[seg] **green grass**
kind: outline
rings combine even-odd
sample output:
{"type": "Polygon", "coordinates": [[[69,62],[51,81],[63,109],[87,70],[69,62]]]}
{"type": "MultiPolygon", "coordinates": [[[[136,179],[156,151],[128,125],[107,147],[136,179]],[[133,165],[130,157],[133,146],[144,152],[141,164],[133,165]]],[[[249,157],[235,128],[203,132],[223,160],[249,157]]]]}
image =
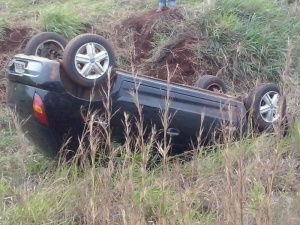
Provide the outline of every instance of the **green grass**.
{"type": "Polygon", "coordinates": [[[54,32],[64,35],[65,37],[70,39],[81,33],[84,28],[84,26],[83,25],[85,21],[78,17],[75,11],[67,6],[56,5],[52,5],[40,11],[40,15],[42,23],[42,29],[43,31],[54,32]]]}
{"type": "Polygon", "coordinates": [[[300,27],[299,19],[298,15],[290,15],[290,9],[288,6],[279,4],[274,1],[256,0],[244,1],[226,0],[220,2],[210,14],[207,21],[206,28],[209,36],[216,47],[217,57],[216,61],[220,62],[220,58],[224,58],[222,54],[232,59],[235,63],[235,67],[231,64],[228,65],[228,73],[235,77],[242,79],[246,79],[250,80],[259,78],[271,80],[279,80],[284,67],[285,59],[285,54],[287,47],[287,40],[291,40],[294,43],[299,43],[298,31],[300,27]]]}
{"type": "Polygon", "coordinates": [[[1,44],[4,40],[5,29],[7,28],[7,24],[6,21],[2,20],[0,20],[0,42],[1,44]]]}

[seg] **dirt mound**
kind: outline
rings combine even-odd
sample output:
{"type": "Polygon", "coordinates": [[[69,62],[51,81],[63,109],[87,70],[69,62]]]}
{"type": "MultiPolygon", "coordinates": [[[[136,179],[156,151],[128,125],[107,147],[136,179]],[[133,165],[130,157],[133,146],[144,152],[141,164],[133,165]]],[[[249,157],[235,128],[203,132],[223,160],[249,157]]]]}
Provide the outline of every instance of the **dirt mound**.
{"type": "Polygon", "coordinates": [[[156,31],[155,27],[157,26],[159,22],[164,21],[164,22],[171,21],[176,22],[174,21],[179,21],[183,20],[183,16],[177,11],[166,11],[161,13],[157,13],[153,10],[146,13],[139,15],[133,16],[122,22],[121,29],[123,37],[125,32],[133,32],[134,36],[135,50],[134,62],[137,64],[141,63],[142,59],[147,58],[149,51],[153,48],[152,44],[154,36],[155,31],[156,31]]]}
{"type": "Polygon", "coordinates": [[[121,26],[117,26],[117,28],[119,35],[124,37],[127,33],[132,35],[134,52],[132,52],[132,62],[139,72],[154,77],[165,80],[169,73],[172,77],[171,81],[174,82],[192,85],[199,75],[212,73],[210,66],[197,62],[197,54],[194,47],[197,43],[205,41],[188,34],[181,34],[173,40],[170,40],[160,46],[156,46],[155,34],[158,33],[164,34],[166,29],[172,29],[173,26],[184,21],[184,15],[178,10],[169,10],[159,13],[152,11],[138,15],[132,16],[121,23],[121,26]]]}
{"type": "Polygon", "coordinates": [[[0,42],[0,54],[4,54],[15,53],[19,51],[20,51],[20,49],[24,47],[26,43],[31,30],[32,29],[30,29],[26,27],[22,27],[20,28],[6,29],[4,36],[4,40],[1,44],[0,42]]]}
{"type": "Polygon", "coordinates": [[[195,62],[195,53],[191,50],[193,45],[197,43],[197,40],[187,37],[181,39],[175,40],[172,44],[162,47],[162,51],[159,52],[157,56],[152,57],[147,65],[152,75],[160,79],[166,80],[169,73],[172,82],[181,83],[190,85],[194,83],[198,76],[196,71],[198,66],[195,62]]]}
{"type": "Polygon", "coordinates": [[[6,29],[4,34],[4,38],[3,42],[0,42],[0,103],[4,102],[5,88],[6,85],[5,78],[4,74],[5,68],[7,64],[14,54],[18,53],[22,52],[21,51],[25,46],[28,40],[29,34],[30,36],[31,29],[30,29],[26,27],[19,27],[21,28],[6,29]]]}
{"type": "Polygon", "coordinates": [[[3,42],[0,42],[0,80],[2,76],[3,78],[3,73],[8,60],[15,54],[21,52],[21,49],[23,49],[28,41],[31,30],[31,29],[26,27],[22,27],[20,28],[6,29],[5,33],[4,34],[4,38],[3,42]]]}

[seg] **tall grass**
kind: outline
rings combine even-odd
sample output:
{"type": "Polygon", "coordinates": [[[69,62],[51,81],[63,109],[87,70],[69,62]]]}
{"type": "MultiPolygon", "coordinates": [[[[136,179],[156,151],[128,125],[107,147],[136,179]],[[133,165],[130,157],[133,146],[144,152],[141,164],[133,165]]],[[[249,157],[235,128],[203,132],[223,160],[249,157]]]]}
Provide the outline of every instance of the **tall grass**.
{"type": "MultiPolygon", "coordinates": [[[[164,148],[169,146],[160,145],[163,156],[163,160],[159,162],[152,159],[153,155],[147,153],[153,145],[153,138],[145,140],[130,132],[130,123],[124,122],[125,130],[129,131],[124,145],[113,145],[107,153],[105,162],[94,158],[99,150],[96,146],[104,146],[110,143],[98,136],[94,129],[104,129],[87,126],[91,145],[82,149],[72,162],[60,164],[50,162],[41,156],[24,149],[17,151],[10,151],[1,149],[0,221],[4,224],[18,224],[19,220],[24,224],[179,224],[249,224],[253,221],[258,224],[280,224],[288,222],[298,225],[300,218],[299,212],[300,206],[298,201],[295,197],[299,183],[296,179],[299,153],[298,145],[299,127],[295,126],[292,136],[286,139],[276,141],[276,135],[266,135],[249,140],[203,148],[200,154],[188,154],[173,158],[163,153],[169,151],[164,148]],[[82,156],[95,152],[91,161],[82,156]],[[270,187],[270,173],[274,179],[270,187]],[[273,157],[278,158],[275,162],[273,157]]],[[[89,123],[92,124],[95,116],[91,113],[89,123]]],[[[2,118],[6,121],[11,119],[2,118]]]]}
{"type": "Polygon", "coordinates": [[[80,34],[84,27],[83,24],[85,20],[81,18],[78,17],[74,8],[69,8],[68,6],[58,5],[52,5],[40,11],[40,15],[42,19],[43,28],[41,28],[45,31],[54,32],[64,35],[67,38],[71,38],[79,34],[80,34]]]}
{"type": "Polygon", "coordinates": [[[210,56],[226,67],[228,75],[242,79],[256,79],[258,78],[272,80],[278,80],[284,68],[286,43],[289,38],[294,43],[299,43],[299,37],[298,32],[300,25],[298,15],[292,14],[289,6],[273,1],[258,0],[242,1],[227,0],[218,2],[215,9],[210,12],[205,27],[208,34],[212,41],[214,48],[214,54],[210,56]]]}
{"type": "Polygon", "coordinates": [[[3,20],[0,20],[0,42],[1,44],[4,40],[5,29],[7,28],[7,22],[3,20]]]}

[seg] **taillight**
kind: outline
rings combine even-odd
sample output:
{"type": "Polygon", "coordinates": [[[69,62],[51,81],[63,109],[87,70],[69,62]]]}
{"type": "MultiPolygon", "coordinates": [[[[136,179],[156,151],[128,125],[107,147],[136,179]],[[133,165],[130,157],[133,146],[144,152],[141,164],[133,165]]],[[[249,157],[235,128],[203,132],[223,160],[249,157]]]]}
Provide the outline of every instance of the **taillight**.
{"type": "Polygon", "coordinates": [[[47,119],[43,102],[41,98],[38,94],[35,93],[33,101],[33,113],[35,117],[41,124],[45,126],[49,126],[48,120],[47,119]]]}

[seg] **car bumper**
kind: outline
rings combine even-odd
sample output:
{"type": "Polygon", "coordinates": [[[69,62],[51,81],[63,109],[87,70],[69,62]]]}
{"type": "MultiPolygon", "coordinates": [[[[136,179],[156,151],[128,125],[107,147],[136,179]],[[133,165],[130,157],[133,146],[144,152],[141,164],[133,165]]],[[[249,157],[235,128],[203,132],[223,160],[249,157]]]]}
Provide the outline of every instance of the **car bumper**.
{"type": "MultiPolygon", "coordinates": [[[[65,121],[65,123],[75,125],[77,126],[72,127],[68,127],[61,121],[56,121],[52,119],[50,114],[48,117],[50,123],[49,127],[41,125],[36,119],[33,115],[33,110],[32,105],[35,92],[43,99],[44,103],[47,102],[47,96],[51,95],[51,100],[56,98],[52,98],[55,93],[40,89],[30,86],[15,82],[9,81],[7,89],[7,104],[8,106],[16,116],[18,122],[27,139],[36,147],[38,151],[51,158],[57,157],[64,142],[68,138],[65,133],[69,133],[69,136],[72,135],[75,142],[77,141],[78,137],[82,132],[82,126],[78,126],[75,119],[72,123],[65,121]]],[[[72,141],[69,142],[68,149],[75,151],[78,144],[72,144],[72,141]]],[[[45,105],[45,108],[55,108],[55,106],[45,105]]],[[[52,117],[56,118],[58,115],[53,115],[52,117]]]]}
{"type": "Polygon", "coordinates": [[[55,137],[55,132],[49,128],[45,127],[41,125],[36,122],[29,122],[29,121],[22,125],[22,130],[27,138],[37,149],[38,150],[45,155],[51,158],[55,158],[58,154],[62,143],[59,143],[55,137]]]}

